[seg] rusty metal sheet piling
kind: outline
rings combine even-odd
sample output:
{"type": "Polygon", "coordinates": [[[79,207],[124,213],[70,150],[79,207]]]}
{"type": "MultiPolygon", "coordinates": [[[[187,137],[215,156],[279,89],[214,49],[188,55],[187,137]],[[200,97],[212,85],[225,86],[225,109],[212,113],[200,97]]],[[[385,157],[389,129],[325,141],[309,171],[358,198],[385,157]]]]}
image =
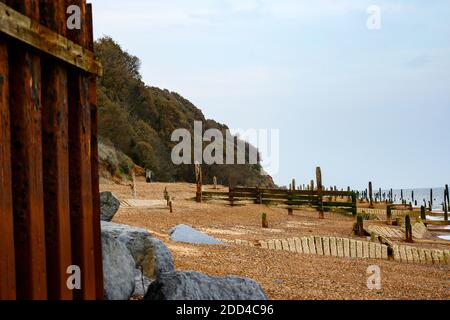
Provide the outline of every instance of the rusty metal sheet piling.
{"type": "MultiPolygon", "coordinates": [[[[33,51],[20,45],[10,46],[9,56],[10,70],[10,96],[12,171],[14,175],[12,179],[16,268],[17,290],[17,298],[22,299],[43,299],[47,298],[44,212],[44,201],[42,159],[42,116],[41,93],[41,70],[40,57],[33,51]]],[[[16,1],[8,0],[8,4],[18,11],[32,19],[39,21],[39,9],[37,1],[27,0],[16,1]]]]}

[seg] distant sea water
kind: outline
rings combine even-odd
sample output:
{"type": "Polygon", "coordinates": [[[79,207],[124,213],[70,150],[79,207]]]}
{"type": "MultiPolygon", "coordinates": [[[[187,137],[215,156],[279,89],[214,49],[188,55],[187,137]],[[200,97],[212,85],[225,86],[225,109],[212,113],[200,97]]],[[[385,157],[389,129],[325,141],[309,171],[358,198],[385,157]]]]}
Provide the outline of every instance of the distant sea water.
{"type": "MultiPolygon", "coordinates": [[[[424,200],[426,201],[427,207],[430,200],[430,192],[431,188],[428,189],[424,188],[418,189],[403,189],[403,198],[407,203],[412,202],[413,206],[415,201],[412,201],[412,193],[414,190],[414,198],[417,202],[418,207],[424,205],[424,200]]],[[[442,211],[442,205],[444,201],[444,188],[433,188],[433,211],[442,211]]],[[[394,203],[399,204],[401,203],[401,190],[400,189],[396,190],[393,190],[394,203]]],[[[386,193],[386,196],[390,190],[382,190],[382,193],[386,193]]],[[[378,190],[374,190],[374,193],[380,192],[378,190]]]]}

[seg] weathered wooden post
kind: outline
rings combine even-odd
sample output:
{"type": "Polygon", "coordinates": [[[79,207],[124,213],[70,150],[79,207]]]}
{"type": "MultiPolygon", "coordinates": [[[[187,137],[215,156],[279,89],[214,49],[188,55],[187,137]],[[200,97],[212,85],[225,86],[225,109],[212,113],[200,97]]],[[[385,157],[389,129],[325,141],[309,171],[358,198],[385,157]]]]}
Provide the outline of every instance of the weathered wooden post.
{"type": "Polygon", "coordinates": [[[264,213],[262,215],[262,228],[266,228],[265,229],[269,228],[269,224],[268,222],[267,215],[268,214],[264,213]]]}
{"type": "Polygon", "coordinates": [[[294,178],[292,181],[292,190],[295,191],[296,189],[296,181],[294,178]]]}
{"type": "Polygon", "coordinates": [[[379,202],[382,202],[382,190],[383,189],[379,188],[379,195],[378,196],[379,202]]]}
{"type": "Polygon", "coordinates": [[[421,206],[421,220],[425,221],[426,219],[426,208],[425,206],[421,206]]]}
{"type": "Polygon", "coordinates": [[[447,206],[449,209],[450,205],[450,201],[449,188],[447,184],[445,185],[444,198],[444,202],[446,199],[447,203],[447,206]]]}
{"type": "Polygon", "coordinates": [[[401,199],[400,199],[403,205],[404,196],[403,195],[403,189],[401,189],[401,199]]]}
{"type": "MultiPolygon", "coordinates": [[[[316,169],[316,178],[318,195],[319,205],[319,219],[325,219],[324,215],[323,200],[322,194],[323,190],[322,176],[321,169],[322,168],[318,167],[316,169]]],[[[315,181],[312,181],[312,185],[314,182],[315,181]]]]}
{"type": "Polygon", "coordinates": [[[290,206],[288,209],[288,215],[292,216],[293,214],[293,210],[290,206]]]}
{"type": "Polygon", "coordinates": [[[173,213],[173,204],[172,197],[169,197],[168,205],[169,207],[170,213],[173,213]]]}
{"type": "Polygon", "coordinates": [[[136,192],[137,194],[136,187],[136,179],[135,170],[133,167],[132,172],[132,187],[131,185],[132,193],[133,197],[136,197],[136,192]]]}
{"type": "Polygon", "coordinates": [[[432,211],[433,207],[433,189],[430,189],[430,203],[429,201],[430,207],[430,211],[432,211]]]}
{"type": "Polygon", "coordinates": [[[203,202],[202,201],[202,174],[201,165],[197,163],[195,166],[196,182],[196,189],[197,187],[196,196],[196,201],[199,203],[203,202]]]}
{"type": "Polygon", "coordinates": [[[214,190],[217,190],[217,178],[215,175],[213,179],[214,190]]]}
{"type": "Polygon", "coordinates": [[[369,202],[370,200],[369,208],[374,208],[373,201],[373,189],[372,182],[369,182],[369,202]]]}
{"type": "Polygon", "coordinates": [[[357,214],[357,197],[358,199],[357,193],[353,192],[351,198],[353,207],[352,208],[352,215],[355,217],[357,214]]]}
{"type": "Polygon", "coordinates": [[[387,217],[387,225],[392,225],[392,208],[391,206],[387,206],[387,213],[386,211],[387,217]]]}
{"type": "Polygon", "coordinates": [[[448,211],[450,208],[450,200],[449,189],[448,184],[445,185],[444,196],[444,201],[446,209],[445,212],[445,221],[448,221],[448,211]]]}
{"type": "Polygon", "coordinates": [[[447,221],[448,221],[448,208],[447,203],[448,202],[444,201],[444,220],[447,221]]]}
{"type": "Polygon", "coordinates": [[[413,189],[411,195],[412,199],[412,203],[416,202],[415,201],[415,194],[413,189]]]}
{"type": "Polygon", "coordinates": [[[413,242],[412,228],[411,219],[409,215],[406,215],[405,222],[405,228],[406,238],[406,242],[411,243],[413,242]]]}
{"type": "Polygon", "coordinates": [[[355,235],[362,237],[363,235],[364,237],[364,218],[362,214],[358,214],[357,217],[357,221],[355,225],[355,231],[354,229],[355,235]]]}
{"type": "Polygon", "coordinates": [[[310,185],[310,190],[313,191],[315,190],[315,187],[314,180],[311,180],[310,185]]]}
{"type": "Polygon", "coordinates": [[[168,206],[169,200],[169,194],[167,188],[167,186],[164,191],[164,198],[166,201],[168,206]]]}

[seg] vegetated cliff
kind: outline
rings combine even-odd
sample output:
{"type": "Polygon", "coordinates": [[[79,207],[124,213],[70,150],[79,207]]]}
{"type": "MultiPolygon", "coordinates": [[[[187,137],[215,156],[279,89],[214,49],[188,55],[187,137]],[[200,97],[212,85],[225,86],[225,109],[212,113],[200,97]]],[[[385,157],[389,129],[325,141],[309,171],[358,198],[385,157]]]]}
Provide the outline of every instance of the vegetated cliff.
{"type": "MultiPolygon", "coordinates": [[[[96,55],[100,58],[104,68],[104,75],[98,81],[99,130],[102,143],[110,148],[114,148],[121,154],[127,155],[128,159],[119,162],[123,165],[112,165],[118,161],[110,163],[103,163],[103,168],[107,168],[112,175],[127,175],[132,166],[129,159],[140,167],[152,170],[156,181],[165,182],[195,182],[195,171],[192,165],[174,165],[171,159],[172,149],[178,142],[171,142],[171,136],[174,130],[182,128],[190,131],[193,137],[194,121],[202,121],[204,130],[217,129],[223,132],[224,136],[228,127],[213,120],[206,119],[200,109],[179,94],[154,87],[149,87],[143,82],[139,71],[140,65],[140,60],[124,51],[111,37],[104,37],[95,42],[96,55]]],[[[218,177],[218,182],[225,185],[229,184],[251,186],[274,187],[272,177],[261,175],[261,165],[247,165],[202,165],[204,183],[211,183],[214,176],[218,177]]],[[[247,143],[246,149],[255,148],[247,143]]]]}

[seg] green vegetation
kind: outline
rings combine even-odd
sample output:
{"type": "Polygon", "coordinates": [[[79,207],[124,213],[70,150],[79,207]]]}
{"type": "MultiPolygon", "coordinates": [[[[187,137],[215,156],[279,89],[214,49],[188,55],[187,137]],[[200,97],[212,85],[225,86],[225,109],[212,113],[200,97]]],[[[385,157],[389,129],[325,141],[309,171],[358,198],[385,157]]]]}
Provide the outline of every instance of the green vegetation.
{"type": "MultiPolygon", "coordinates": [[[[130,158],[139,166],[153,171],[156,181],[165,182],[195,182],[195,174],[194,165],[187,165],[175,166],[171,160],[171,150],[177,144],[171,141],[171,136],[174,129],[184,128],[193,133],[194,120],[203,122],[203,130],[218,129],[225,133],[227,127],[212,120],[206,119],[201,111],[189,101],[176,93],[145,85],[141,79],[139,59],[127,53],[109,37],[105,37],[98,40],[95,44],[95,50],[104,67],[104,75],[98,82],[99,129],[102,142],[113,147],[130,158]]],[[[212,183],[213,177],[217,176],[219,184],[270,187],[274,186],[273,180],[267,176],[261,176],[261,167],[257,165],[213,165],[211,166],[202,166],[203,175],[205,183],[212,183]]],[[[128,166],[121,166],[119,170],[113,167],[110,171],[127,171],[128,166]]],[[[247,148],[254,148],[248,144],[247,148]]]]}

